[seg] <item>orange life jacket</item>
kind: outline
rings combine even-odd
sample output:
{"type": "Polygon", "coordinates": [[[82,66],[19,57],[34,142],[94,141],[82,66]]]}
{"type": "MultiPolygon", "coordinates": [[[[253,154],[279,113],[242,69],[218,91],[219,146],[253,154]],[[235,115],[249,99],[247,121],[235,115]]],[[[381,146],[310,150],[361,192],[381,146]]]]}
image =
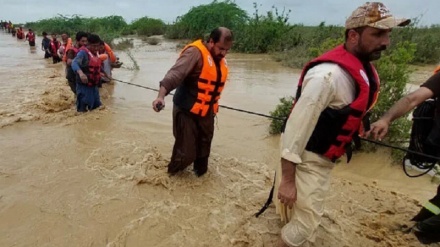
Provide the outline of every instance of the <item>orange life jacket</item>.
{"type": "Polygon", "coordinates": [[[435,68],[434,73],[435,74],[440,71],[440,65],[439,65],[435,68]]]}
{"type": "Polygon", "coordinates": [[[192,84],[191,82],[183,82],[177,89],[174,98],[174,103],[178,106],[195,114],[203,117],[207,115],[210,110],[217,114],[219,106],[218,103],[222,91],[226,82],[228,74],[228,69],[226,61],[224,58],[220,61],[218,66],[217,66],[208,50],[201,40],[198,40],[184,47],[183,51],[190,47],[196,47],[201,53],[203,61],[203,65],[201,73],[196,83],[192,84]],[[188,88],[193,86],[197,86],[197,93],[193,93],[188,88]]]}
{"type": "Polygon", "coordinates": [[[70,48],[71,50],[72,44],[72,39],[70,38],[69,37],[65,46],[65,50],[62,60],[63,62],[67,62],[67,52],[70,48]]]}
{"type": "Polygon", "coordinates": [[[116,57],[110,46],[106,43],[104,43],[105,50],[108,55],[109,55],[110,61],[111,63],[115,63],[116,61],[116,57]]]}

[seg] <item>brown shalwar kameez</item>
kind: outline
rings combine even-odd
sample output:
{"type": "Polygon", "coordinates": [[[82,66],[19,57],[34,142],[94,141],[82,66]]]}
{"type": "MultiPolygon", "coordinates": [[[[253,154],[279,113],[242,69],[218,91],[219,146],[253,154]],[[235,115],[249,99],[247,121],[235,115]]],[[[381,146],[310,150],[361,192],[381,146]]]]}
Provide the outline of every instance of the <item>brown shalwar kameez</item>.
{"type": "MultiPolygon", "coordinates": [[[[173,133],[175,140],[171,160],[168,166],[168,173],[174,174],[185,169],[194,162],[194,170],[199,177],[207,172],[208,158],[210,153],[211,143],[214,132],[214,115],[211,108],[206,117],[203,117],[193,114],[177,104],[175,96],[173,110],[173,133]]],[[[160,84],[166,89],[168,93],[183,84],[197,82],[202,70],[203,64],[202,56],[197,47],[189,47],[180,56],[173,67],[169,70],[160,84]]],[[[199,88],[189,86],[186,88],[196,95],[199,88]]]]}

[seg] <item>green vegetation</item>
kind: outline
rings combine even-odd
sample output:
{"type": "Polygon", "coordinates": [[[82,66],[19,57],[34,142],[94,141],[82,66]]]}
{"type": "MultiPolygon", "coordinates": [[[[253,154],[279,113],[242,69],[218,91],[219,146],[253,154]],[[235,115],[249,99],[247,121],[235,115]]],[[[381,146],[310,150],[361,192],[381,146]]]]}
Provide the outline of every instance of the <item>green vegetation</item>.
{"type": "MultiPolygon", "coordinates": [[[[440,25],[435,25],[435,26],[419,28],[413,28],[409,30],[412,32],[408,40],[416,44],[416,54],[414,62],[418,63],[431,64],[438,63],[440,54],[440,25]]],[[[402,30],[401,32],[406,31],[402,30]]]]}
{"type": "Polygon", "coordinates": [[[59,34],[66,33],[73,37],[75,36],[76,32],[83,31],[95,33],[99,35],[106,43],[111,44],[112,40],[119,37],[122,30],[128,26],[124,19],[120,16],[111,16],[99,18],[86,18],[75,15],[71,16],[71,17],[59,15],[59,16],[47,19],[40,20],[36,22],[26,23],[26,27],[33,29],[40,35],[44,31],[48,33],[48,34],[55,33],[59,34]]]}
{"type": "Polygon", "coordinates": [[[128,69],[133,70],[139,70],[140,68],[136,60],[131,52],[132,51],[126,51],[127,56],[130,58],[131,61],[132,59],[133,65],[132,67],[127,67],[128,69]]]}
{"type": "MultiPolygon", "coordinates": [[[[323,21],[320,25],[312,27],[299,24],[289,24],[290,10],[280,10],[274,7],[266,13],[259,13],[258,4],[254,4],[254,12],[251,17],[233,1],[215,1],[211,3],[191,8],[191,10],[182,16],[177,18],[175,22],[167,28],[166,37],[172,39],[185,39],[192,40],[205,37],[214,28],[218,26],[227,26],[233,31],[235,40],[233,48],[234,52],[255,53],[271,53],[276,60],[287,66],[301,68],[308,61],[319,53],[316,49],[323,43],[343,37],[344,28],[339,26],[327,25],[323,21]]],[[[415,19],[410,27],[394,29],[392,36],[393,42],[391,49],[405,40],[417,45],[412,63],[421,63],[428,64],[437,63],[440,56],[440,33],[440,24],[429,27],[418,27],[419,20],[415,19]]]]}
{"type": "MultiPolygon", "coordinates": [[[[111,16],[99,18],[88,18],[75,15],[71,16],[71,17],[59,15],[59,16],[47,19],[43,19],[35,22],[26,23],[26,27],[35,30],[40,36],[43,31],[49,33],[47,34],[55,33],[59,34],[66,33],[73,37],[74,37],[77,31],[84,31],[98,34],[105,42],[113,46],[114,45],[113,40],[127,34],[137,34],[143,36],[160,35],[164,34],[166,26],[164,22],[161,20],[144,17],[136,20],[129,24],[120,16],[111,16]]],[[[132,47],[131,41],[127,41],[120,42],[118,48],[123,49],[127,49],[132,47]]]]}
{"type": "Polygon", "coordinates": [[[270,134],[280,134],[284,125],[284,120],[281,119],[286,119],[289,115],[291,111],[293,103],[294,97],[290,96],[288,96],[279,99],[280,103],[276,106],[275,110],[270,112],[270,117],[271,115],[274,119],[271,120],[271,123],[269,129],[270,134]]]}
{"type": "MultiPolygon", "coordinates": [[[[412,71],[410,70],[409,65],[413,60],[415,56],[416,45],[408,41],[403,41],[387,52],[382,58],[375,62],[379,74],[381,79],[381,93],[378,101],[371,115],[372,120],[376,120],[386,112],[395,102],[406,94],[406,86],[409,82],[409,76],[412,71]]],[[[407,117],[403,117],[395,121],[389,131],[388,138],[392,143],[409,137],[408,133],[409,133],[411,122],[405,118],[407,117]]]]}
{"type": "MultiPolygon", "coordinates": [[[[284,9],[280,10],[274,7],[265,13],[260,13],[258,5],[254,2],[254,12],[250,15],[231,0],[220,1],[215,0],[209,4],[201,5],[192,8],[186,13],[176,18],[173,24],[167,25],[162,20],[146,17],[139,18],[128,24],[121,16],[111,16],[99,18],[89,18],[76,15],[70,16],[60,15],[52,18],[26,23],[26,27],[34,29],[40,34],[42,31],[60,33],[66,32],[72,36],[78,31],[82,30],[99,34],[109,45],[113,39],[126,35],[137,35],[141,36],[164,35],[169,39],[193,40],[206,37],[214,27],[223,26],[228,27],[233,31],[235,39],[233,48],[234,52],[255,53],[271,53],[275,60],[287,66],[300,68],[318,53],[316,49],[324,42],[337,39],[343,36],[344,28],[339,26],[327,25],[323,22],[317,26],[305,26],[301,24],[289,24],[289,18],[292,11],[284,9]]],[[[394,46],[404,41],[416,44],[414,58],[411,63],[421,64],[430,64],[437,63],[440,56],[440,24],[429,27],[418,27],[419,19],[415,19],[410,27],[400,28],[393,31],[392,37],[394,46]]]]}
{"type": "MultiPolygon", "coordinates": [[[[264,53],[278,50],[282,51],[289,48],[289,45],[283,37],[294,28],[287,23],[290,11],[284,11],[279,12],[278,9],[274,8],[265,15],[259,14],[258,9],[256,4],[254,4],[254,8],[255,12],[252,18],[250,18],[246,24],[239,26],[235,40],[234,49],[248,53],[264,53]]],[[[289,40],[292,41],[292,44],[297,42],[300,37],[295,35],[293,36],[289,36],[289,40]]]]}
{"type": "Polygon", "coordinates": [[[196,39],[205,37],[213,29],[219,26],[224,26],[230,28],[231,30],[235,30],[239,29],[241,25],[247,23],[248,17],[245,11],[238,7],[234,2],[229,0],[222,2],[214,0],[212,3],[191,8],[188,13],[180,17],[178,17],[174,24],[167,28],[166,37],[172,39],[196,39]]]}
{"type": "Polygon", "coordinates": [[[146,40],[146,42],[150,45],[158,45],[160,43],[160,39],[155,37],[148,37],[146,40]]]}
{"type": "Polygon", "coordinates": [[[133,21],[123,32],[123,34],[136,34],[140,36],[145,36],[160,35],[164,34],[166,29],[166,25],[162,20],[158,19],[150,18],[146,17],[142,17],[133,21]]]}
{"type": "Polygon", "coordinates": [[[123,38],[122,40],[117,43],[113,43],[113,48],[119,50],[126,50],[134,47],[133,40],[134,39],[129,39],[123,38]]]}

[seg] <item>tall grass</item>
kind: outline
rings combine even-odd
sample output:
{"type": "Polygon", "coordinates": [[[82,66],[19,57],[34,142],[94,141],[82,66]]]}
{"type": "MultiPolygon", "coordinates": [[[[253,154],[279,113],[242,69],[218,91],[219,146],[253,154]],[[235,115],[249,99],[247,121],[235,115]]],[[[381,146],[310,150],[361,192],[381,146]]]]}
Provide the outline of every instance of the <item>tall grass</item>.
{"type": "Polygon", "coordinates": [[[140,70],[140,68],[137,62],[137,61],[134,56],[131,52],[132,51],[126,51],[127,56],[130,58],[131,61],[132,59],[133,65],[132,67],[127,67],[128,69],[133,70],[140,70]]]}

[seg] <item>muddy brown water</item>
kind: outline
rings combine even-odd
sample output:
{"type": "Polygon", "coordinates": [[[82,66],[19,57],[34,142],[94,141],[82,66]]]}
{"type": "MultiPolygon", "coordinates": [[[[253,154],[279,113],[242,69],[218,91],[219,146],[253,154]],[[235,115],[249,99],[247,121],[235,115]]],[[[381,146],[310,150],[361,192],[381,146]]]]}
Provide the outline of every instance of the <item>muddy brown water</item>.
{"type": "MultiPolygon", "coordinates": [[[[63,67],[44,60],[40,47],[31,50],[28,45],[0,32],[0,206],[0,246],[275,246],[281,225],[271,206],[259,220],[252,216],[266,200],[271,184],[275,165],[279,162],[278,145],[279,137],[268,135],[269,119],[222,109],[217,119],[209,171],[206,176],[197,179],[189,170],[178,176],[170,178],[166,173],[166,166],[170,156],[173,142],[171,127],[171,97],[167,97],[165,110],[158,114],[150,108],[157,93],[116,82],[100,89],[105,107],[93,112],[82,114],[75,113],[74,99],[63,77],[63,67]]],[[[422,202],[432,197],[436,185],[427,177],[412,179],[405,177],[399,166],[391,166],[384,149],[378,153],[357,155],[349,165],[342,163],[335,168],[333,184],[323,224],[319,232],[316,246],[420,246],[413,236],[401,234],[398,230],[410,216],[417,212],[422,202]]],[[[299,71],[283,67],[265,55],[229,54],[230,78],[220,102],[225,105],[268,114],[278,102],[278,98],[293,94],[299,71]]],[[[141,69],[137,71],[129,69],[133,66],[125,52],[118,52],[125,67],[114,71],[114,78],[154,88],[178,56],[175,43],[163,41],[159,46],[151,46],[136,40],[132,53],[141,69]]]]}

